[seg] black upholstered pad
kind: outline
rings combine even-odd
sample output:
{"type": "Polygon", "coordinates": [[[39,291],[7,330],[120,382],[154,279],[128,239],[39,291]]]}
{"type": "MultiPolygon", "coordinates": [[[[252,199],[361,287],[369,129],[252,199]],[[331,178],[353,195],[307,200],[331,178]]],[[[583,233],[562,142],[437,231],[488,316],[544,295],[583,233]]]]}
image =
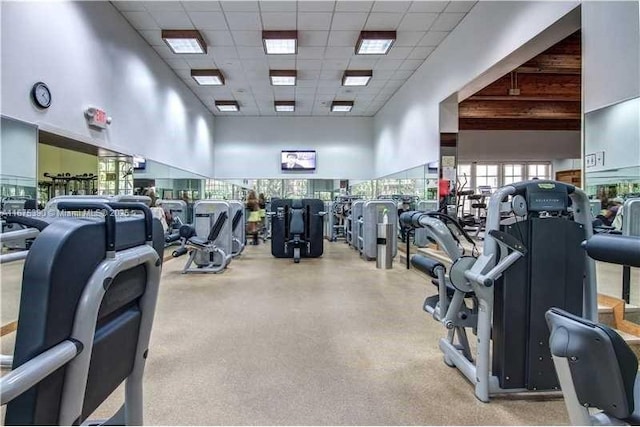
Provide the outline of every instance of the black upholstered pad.
{"type": "MultiPolygon", "coordinates": [[[[25,261],[17,332],[13,364],[14,369],[69,337],[71,333],[77,305],[87,282],[106,254],[105,226],[102,218],[64,218],[53,222],[43,230],[33,244],[25,261]]],[[[145,267],[137,267],[120,274],[116,277],[104,298],[99,312],[96,335],[96,343],[109,341],[112,345],[106,347],[102,344],[95,346],[90,369],[90,383],[96,372],[109,373],[105,378],[101,376],[100,381],[110,386],[115,381],[122,382],[124,357],[127,345],[131,345],[124,337],[128,333],[130,338],[134,329],[137,338],[136,315],[130,312],[136,310],[137,300],[144,291],[146,272],[145,267]],[[105,358],[102,352],[107,352],[111,355],[105,358]]],[[[7,405],[5,425],[25,424],[48,425],[57,423],[65,368],[61,368],[7,405]]],[[[116,249],[120,250],[144,244],[145,236],[143,217],[118,217],[116,229],[116,249]]],[[[155,219],[153,233],[153,245],[162,260],[164,243],[162,225],[155,219]]],[[[97,399],[112,391],[103,387],[88,393],[85,403],[86,408],[94,406],[97,399]]]]}

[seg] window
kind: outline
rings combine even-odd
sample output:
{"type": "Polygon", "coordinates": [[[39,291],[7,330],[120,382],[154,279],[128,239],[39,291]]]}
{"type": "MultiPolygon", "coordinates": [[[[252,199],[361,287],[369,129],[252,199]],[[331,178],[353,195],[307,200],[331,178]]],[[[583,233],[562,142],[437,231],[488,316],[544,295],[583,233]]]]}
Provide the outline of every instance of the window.
{"type": "Polygon", "coordinates": [[[496,190],[499,186],[498,175],[499,166],[496,164],[476,164],[475,190],[480,193],[479,187],[491,187],[492,192],[496,190]]]}
{"type": "Polygon", "coordinates": [[[549,164],[527,164],[527,179],[530,180],[534,178],[541,179],[550,179],[550,169],[549,164]]]}
{"type": "Polygon", "coordinates": [[[503,164],[503,180],[502,185],[506,185],[521,181],[523,180],[524,165],[519,164],[503,164]]]}

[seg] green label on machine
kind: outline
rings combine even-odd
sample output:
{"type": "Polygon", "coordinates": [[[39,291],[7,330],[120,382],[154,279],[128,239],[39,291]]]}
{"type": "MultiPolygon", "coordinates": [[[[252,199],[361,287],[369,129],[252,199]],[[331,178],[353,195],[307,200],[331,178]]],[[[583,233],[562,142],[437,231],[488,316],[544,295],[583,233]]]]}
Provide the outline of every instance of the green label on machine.
{"type": "Polygon", "coordinates": [[[539,188],[549,190],[549,189],[553,189],[557,186],[555,184],[551,183],[539,183],[538,186],[539,188]]]}

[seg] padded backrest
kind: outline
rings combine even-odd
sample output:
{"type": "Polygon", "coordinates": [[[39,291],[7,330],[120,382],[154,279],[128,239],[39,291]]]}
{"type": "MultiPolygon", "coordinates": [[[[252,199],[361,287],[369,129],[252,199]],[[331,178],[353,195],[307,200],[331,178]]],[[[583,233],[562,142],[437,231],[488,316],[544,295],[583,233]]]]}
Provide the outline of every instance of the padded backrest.
{"type": "Polygon", "coordinates": [[[636,356],[626,343],[616,332],[604,325],[592,322],[562,310],[554,308],[546,313],[547,322],[551,331],[550,348],[552,355],[568,359],[572,378],[578,400],[582,405],[598,408],[620,419],[628,418],[634,411],[633,389],[638,367],[638,362],[636,356]]]}
{"type": "Polygon", "coordinates": [[[232,221],[232,229],[233,231],[237,230],[237,228],[241,221],[243,216],[243,212],[240,208],[240,210],[236,211],[232,221]]]}
{"type": "Polygon", "coordinates": [[[290,215],[289,234],[291,235],[300,234],[304,234],[305,230],[304,213],[304,209],[301,200],[293,200],[290,211],[290,215]]]}
{"type": "Polygon", "coordinates": [[[225,223],[228,218],[228,213],[223,211],[218,217],[210,231],[208,238],[208,242],[214,242],[218,237],[223,228],[225,223]]]}
{"type": "MultiPolygon", "coordinates": [[[[25,261],[13,364],[14,369],[71,336],[76,308],[86,285],[96,268],[106,256],[105,224],[101,218],[78,217],[61,219],[53,222],[42,231],[34,242],[25,261]]],[[[145,292],[146,272],[144,265],[123,272],[116,276],[103,299],[98,316],[83,412],[85,418],[129,375],[133,365],[140,318],[139,297],[145,292]]],[[[25,424],[46,425],[58,423],[60,398],[63,389],[65,370],[64,366],[6,405],[5,425],[25,424]]],[[[144,244],[145,237],[143,217],[117,217],[116,236],[116,251],[123,250],[144,244]]],[[[162,227],[158,220],[153,221],[153,245],[162,260],[164,244],[162,227]]]]}

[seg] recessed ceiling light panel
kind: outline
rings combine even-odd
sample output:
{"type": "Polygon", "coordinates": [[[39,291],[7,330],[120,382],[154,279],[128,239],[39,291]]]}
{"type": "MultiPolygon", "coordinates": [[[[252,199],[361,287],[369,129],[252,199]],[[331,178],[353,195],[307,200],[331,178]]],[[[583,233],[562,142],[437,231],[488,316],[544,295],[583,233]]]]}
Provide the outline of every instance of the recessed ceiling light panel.
{"type": "Polygon", "coordinates": [[[331,105],[331,112],[349,112],[352,110],[354,103],[353,101],[333,101],[331,105]]]}
{"type": "Polygon", "coordinates": [[[193,70],[192,68],[191,73],[192,78],[200,85],[224,85],[225,83],[224,77],[220,71],[216,69],[207,69],[193,70]]]}
{"type": "Polygon", "coordinates": [[[238,112],[239,110],[239,105],[237,101],[216,101],[215,104],[217,108],[220,112],[238,112]]]}
{"type": "Polygon", "coordinates": [[[262,34],[264,48],[266,54],[297,54],[297,31],[263,31],[263,36],[262,34]]]}
{"type": "Polygon", "coordinates": [[[387,54],[396,39],[396,31],[362,31],[357,41],[355,52],[360,55],[369,55],[376,54],[374,55],[387,54]]]}
{"type": "Polygon", "coordinates": [[[295,110],[295,101],[275,101],[274,104],[275,110],[278,112],[294,112],[295,110]]]}
{"type": "Polygon", "coordinates": [[[296,70],[270,70],[270,76],[271,84],[275,86],[293,86],[296,84],[296,80],[297,74],[296,70]]]}
{"type": "Polygon", "coordinates": [[[366,86],[372,77],[372,70],[348,70],[344,72],[342,83],[343,86],[366,86]]]}
{"type": "Polygon", "coordinates": [[[162,30],[161,37],[169,47],[173,53],[180,54],[206,54],[207,50],[207,45],[199,31],[195,30],[162,30]]]}

